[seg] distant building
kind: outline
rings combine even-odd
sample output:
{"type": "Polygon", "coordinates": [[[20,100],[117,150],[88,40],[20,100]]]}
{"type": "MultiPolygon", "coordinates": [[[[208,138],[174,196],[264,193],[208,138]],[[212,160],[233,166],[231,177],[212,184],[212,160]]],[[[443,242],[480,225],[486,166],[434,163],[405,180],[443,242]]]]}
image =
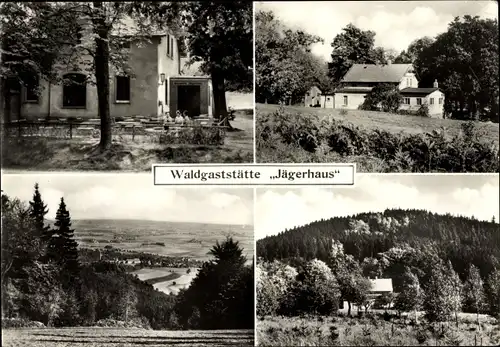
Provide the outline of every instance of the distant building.
{"type": "MultiPolygon", "coordinates": [[[[393,293],[393,289],[392,278],[387,278],[381,279],[375,278],[377,279],[370,279],[372,286],[368,295],[372,305],[375,300],[379,297],[385,294],[393,293]]],[[[340,306],[340,310],[347,310],[348,306],[347,301],[341,301],[340,306]]],[[[351,310],[360,309],[365,309],[363,308],[358,308],[355,304],[351,303],[351,310]]]]}
{"type": "Polygon", "coordinates": [[[416,111],[424,104],[428,106],[429,112],[429,116],[437,118],[443,118],[444,94],[438,87],[438,83],[436,80],[432,88],[403,88],[400,92],[403,97],[403,102],[399,107],[403,110],[416,111]]]}

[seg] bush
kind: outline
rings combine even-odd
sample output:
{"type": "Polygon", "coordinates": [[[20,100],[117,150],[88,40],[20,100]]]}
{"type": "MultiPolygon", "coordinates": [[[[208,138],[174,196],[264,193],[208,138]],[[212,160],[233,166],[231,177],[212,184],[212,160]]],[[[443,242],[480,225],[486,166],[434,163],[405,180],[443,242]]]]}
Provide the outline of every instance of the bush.
{"type": "Polygon", "coordinates": [[[2,329],[15,328],[41,328],[46,326],[42,323],[43,322],[29,320],[20,318],[2,318],[2,329]]]}
{"type": "Polygon", "coordinates": [[[442,129],[423,134],[395,134],[385,130],[366,130],[341,121],[318,119],[317,115],[287,113],[282,107],[278,111],[257,117],[256,128],[256,147],[260,157],[259,162],[307,163],[337,161],[351,161],[353,156],[367,157],[380,162],[376,167],[382,168],[380,172],[499,172],[499,153],[498,148],[483,140],[482,135],[477,130],[474,122],[463,124],[461,133],[449,138],[442,129]]]}
{"type": "Polygon", "coordinates": [[[416,115],[422,117],[429,117],[429,108],[427,104],[422,104],[418,110],[417,109],[416,115]]]}

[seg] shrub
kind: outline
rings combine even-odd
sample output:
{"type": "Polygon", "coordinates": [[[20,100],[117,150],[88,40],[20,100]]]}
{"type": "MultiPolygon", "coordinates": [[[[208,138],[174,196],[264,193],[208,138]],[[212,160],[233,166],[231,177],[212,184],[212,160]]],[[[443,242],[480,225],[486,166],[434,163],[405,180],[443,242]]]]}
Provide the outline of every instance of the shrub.
{"type": "Polygon", "coordinates": [[[422,104],[415,114],[418,116],[423,117],[429,117],[429,108],[427,104],[422,104]]]}

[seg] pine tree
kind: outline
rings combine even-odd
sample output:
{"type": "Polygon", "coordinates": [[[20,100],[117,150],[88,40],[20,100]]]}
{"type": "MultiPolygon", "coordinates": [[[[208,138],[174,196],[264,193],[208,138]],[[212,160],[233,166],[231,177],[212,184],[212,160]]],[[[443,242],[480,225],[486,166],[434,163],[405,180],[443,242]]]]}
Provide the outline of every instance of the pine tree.
{"type": "Polygon", "coordinates": [[[500,269],[496,269],[491,272],[487,279],[486,284],[487,299],[489,308],[489,314],[495,317],[500,317],[500,269]]]}
{"type": "MultiPolygon", "coordinates": [[[[454,296],[455,290],[452,286],[454,281],[452,279],[453,275],[450,273],[448,268],[441,262],[439,262],[433,267],[426,287],[424,303],[424,309],[429,320],[432,321],[444,321],[448,320],[451,314],[455,312],[455,298],[454,296]]],[[[452,268],[451,270],[456,274],[452,268]]]]}
{"type": "Polygon", "coordinates": [[[477,316],[477,323],[479,326],[479,316],[484,306],[485,300],[485,296],[482,278],[481,277],[478,268],[473,265],[470,265],[465,285],[465,303],[472,311],[476,312],[477,316]]]}
{"type": "Polygon", "coordinates": [[[46,243],[49,241],[52,235],[50,227],[51,226],[45,225],[45,217],[48,212],[47,206],[42,199],[39,189],[38,183],[35,183],[35,190],[33,196],[33,201],[29,202],[31,208],[30,211],[30,217],[34,218],[35,227],[39,237],[46,243]]]}
{"type": "Polygon", "coordinates": [[[463,302],[463,286],[461,281],[458,275],[453,268],[451,261],[448,261],[447,268],[447,279],[449,283],[448,291],[449,293],[449,297],[448,299],[450,303],[451,309],[455,316],[456,325],[458,328],[458,313],[461,311],[463,302]]]}
{"type": "Polygon", "coordinates": [[[52,239],[51,248],[54,252],[58,261],[69,273],[69,274],[74,276],[79,272],[78,253],[78,245],[74,238],[74,231],[71,227],[71,220],[69,212],[66,208],[66,205],[62,197],[59,208],[56,214],[56,221],[54,224],[54,237],[52,239]]]}

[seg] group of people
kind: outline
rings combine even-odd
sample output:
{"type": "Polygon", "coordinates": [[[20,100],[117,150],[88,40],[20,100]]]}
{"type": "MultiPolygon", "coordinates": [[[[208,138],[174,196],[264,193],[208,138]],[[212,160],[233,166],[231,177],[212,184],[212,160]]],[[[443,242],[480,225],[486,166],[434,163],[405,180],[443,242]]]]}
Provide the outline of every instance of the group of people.
{"type": "Polygon", "coordinates": [[[177,109],[175,117],[173,119],[167,112],[167,116],[165,118],[165,122],[167,123],[184,124],[188,124],[193,122],[192,118],[189,117],[187,110],[184,110],[182,113],[179,109],[178,111],[177,109]]]}

